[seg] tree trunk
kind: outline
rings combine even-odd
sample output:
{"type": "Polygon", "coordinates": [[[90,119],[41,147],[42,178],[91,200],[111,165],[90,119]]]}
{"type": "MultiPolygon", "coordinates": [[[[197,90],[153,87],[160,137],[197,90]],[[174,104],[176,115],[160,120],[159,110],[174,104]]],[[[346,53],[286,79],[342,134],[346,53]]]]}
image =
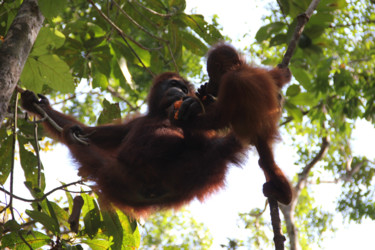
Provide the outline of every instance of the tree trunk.
{"type": "Polygon", "coordinates": [[[39,9],[37,0],[24,0],[5,37],[4,41],[0,46],[0,127],[7,111],[7,108],[12,94],[20,76],[31,49],[36,39],[38,33],[43,24],[44,18],[39,9]]]}

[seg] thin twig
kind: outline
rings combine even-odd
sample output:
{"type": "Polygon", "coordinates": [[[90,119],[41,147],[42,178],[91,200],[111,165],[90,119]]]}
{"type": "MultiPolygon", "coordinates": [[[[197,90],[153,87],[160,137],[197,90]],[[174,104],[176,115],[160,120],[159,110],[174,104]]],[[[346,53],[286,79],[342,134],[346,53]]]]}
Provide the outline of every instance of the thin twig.
{"type": "Polygon", "coordinates": [[[194,21],[194,24],[198,27],[201,32],[204,32],[204,30],[193,18],[189,15],[187,15],[187,19],[188,17],[193,23],[194,21]]]}
{"type": "Polygon", "coordinates": [[[92,4],[92,5],[105,20],[106,21],[114,28],[115,28],[118,33],[122,38],[125,42],[131,51],[136,57],[137,59],[141,64],[143,68],[147,71],[153,76],[155,76],[155,75],[150,69],[146,67],[142,60],[139,56],[131,46],[127,40],[128,39],[134,43],[141,48],[147,50],[157,50],[160,48],[155,48],[153,49],[147,48],[140,44],[130,37],[128,36],[113,22],[98,8],[92,0],[86,0],[92,4]]]}
{"type": "Polygon", "coordinates": [[[107,90],[114,96],[120,99],[126,103],[126,105],[128,105],[129,106],[131,111],[135,111],[139,109],[139,107],[136,107],[132,105],[129,101],[118,93],[115,89],[110,86],[107,86],[107,90]]]}
{"type": "MultiPolygon", "coordinates": [[[[293,120],[295,118],[292,116],[288,116],[288,118],[287,116],[283,122],[279,124],[279,128],[280,127],[284,126],[293,120]]],[[[309,110],[305,111],[301,110],[302,116],[304,116],[308,114],[311,110],[309,110]]]]}
{"type": "Polygon", "coordinates": [[[18,234],[19,236],[24,243],[28,246],[30,250],[33,250],[32,246],[28,243],[24,237],[23,237],[21,229],[20,231],[19,229],[18,234]]]}
{"type": "MultiPolygon", "coordinates": [[[[133,24],[150,36],[166,44],[167,47],[173,62],[175,70],[177,73],[179,72],[177,64],[173,53],[169,41],[155,35],[150,32],[142,26],[139,24],[129,15],[122,9],[116,1],[113,1],[113,3],[117,6],[121,13],[127,17],[133,24]]],[[[160,46],[159,50],[161,48],[160,46]]]]}
{"type": "MultiPolygon", "coordinates": [[[[17,119],[26,119],[28,117],[27,114],[24,114],[20,113],[22,114],[17,114],[17,119]]],[[[13,113],[6,113],[5,116],[5,118],[9,118],[13,120],[15,118],[13,113]]]]}
{"type": "MultiPolygon", "coordinates": [[[[58,102],[56,102],[52,105],[58,105],[66,102],[73,99],[76,99],[76,93],[69,96],[70,97],[65,98],[62,100],[58,102]]],[[[92,93],[90,94],[95,94],[93,93],[92,93]]]]}
{"type": "Polygon", "coordinates": [[[172,50],[170,46],[170,44],[168,41],[167,46],[172,59],[175,69],[176,72],[179,73],[178,67],[176,62],[175,59],[174,55],[173,54],[172,50]]]}
{"type": "Polygon", "coordinates": [[[41,165],[40,152],[38,137],[38,123],[35,122],[35,116],[34,118],[34,136],[35,148],[38,164],[38,176],[37,178],[38,188],[41,189],[41,165]]]}
{"type": "Polygon", "coordinates": [[[154,48],[150,48],[146,47],[138,42],[136,40],[124,33],[124,31],[115,24],[107,15],[98,8],[92,0],[86,0],[92,4],[92,5],[105,20],[111,26],[118,32],[120,36],[126,39],[128,39],[139,47],[145,50],[150,51],[155,50],[159,50],[162,48],[160,47],[154,48]]]}
{"type": "MultiPolygon", "coordinates": [[[[155,39],[160,41],[164,43],[168,43],[168,41],[164,39],[153,34],[137,22],[128,14],[125,12],[117,2],[113,0],[112,2],[116,5],[120,12],[131,22],[137,27],[141,30],[145,32],[148,35],[155,39]]],[[[161,48],[162,47],[158,48],[161,49],[161,48]]]]}
{"type": "Polygon", "coordinates": [[[165,17],[168,18],[174,15],[176,13],[171,13],[165,14],[159,13],[153,10],[148,8],[142,4],[137,1],[135,1],[135,3],[147,11],[153,14],[161,17],[165,17]]]}
{"type": "MultiPolygon", "coordinates": [[[[29,227],[29,226],[34,224],[38,222],[36,221],[31,220],[29,221],[19,225],[21,227],[19,228],[29,227]]],[[[6,233],[7,233],[11,231],[11,229],[7,228],[5,228],[3,232],[2,232],[4,236],[6,233]]]]}
{"type": "MultiPolygon", "coordinates": [[[[15,152],[15,148],[17,137],[17,119],[14,119],[13,122],[13,132],[12,130],[13,136],[12,149],[12,153],[11,155],[13,156],[11,164],[10,183],[10,197],[9,208],[11,212],[12,218],[12,220],[15,220],[15,217],[13,207],[13,199],[14,195],[13,194],[14,178],[15,152]]],[[[15,95],[14,108],[14,117],[17,118],[18,114],[18,93],[17,91],[15,95]]],[[[18,234],[21,239],[29,248],[29,249],[33,250],[32,246],[29,244],[23,236],[21,231],[19,231],[18,234]]]]}
{"type": "Polygon", "coordinates": [[[315,156],[304,168],[302,172],[302,173],[299,174],[298,182],[295,187],[296,192],[299,192],[303,187],[304,183],[306,183],[307,178],[311,170],[316,164],[318,162],[323,158],[327,151],[330,142],[328,137],[323,137],[319,152],[315,156]]]}
{"type": "Polygon", "coordinates": [[[268,203],[268,199],[266,199],[265,204],[263,210],[259,211],[261,212],[255,213],[256,212],[252,213],[249,213],[250,216],[255,217],[261,217],[263,215],[267,208],[268,203]]]}
{"type": "MultiPolygon", "coordinates": [[[[17,119],[14,119],[13,122],[13,126],[12,130],[13,135],[12,148],[12,156],[10,176],[10,193],[9,206],[13,220],[15,220],[15,217],[13,209],[13,197],[14,177],[15,154],[15,149],[17,137],[17,119]]],[[[17,117],[18,109],[18,93],[15,94],[14,109],[14,117],[17,117]]]]}
{"type": "Polygon", "coordinates": [[[62,190],[67,191],[63,189],[69,186],[76,185],[78,184],[83,185],[84,180],[79,180],[81,181],[77,181],[67,184],[65,184],[56,188],[52,189],[52,190],[45,194],[40,198],[36,199],[29,199],[23,198],[19,196],[15,195],[9,191],[1,187],[0,186],[0,191],[1,191],[7,194],[13,198],[26,202],[39,202],[43,201],[46,197],[59,190],[62,190]]]}
{"type": "Polygon", "coordinates": [[[158,29],[160,26],[161,25],[156,23],[158,22],[153,21],[146,15],[139,10],[139,8],[134,6],[133,2],[128,2],[129,6],[131,6],[134,11],[138,13],[142,18],[142,19],[146,21],[156,29],[158,29]]]}

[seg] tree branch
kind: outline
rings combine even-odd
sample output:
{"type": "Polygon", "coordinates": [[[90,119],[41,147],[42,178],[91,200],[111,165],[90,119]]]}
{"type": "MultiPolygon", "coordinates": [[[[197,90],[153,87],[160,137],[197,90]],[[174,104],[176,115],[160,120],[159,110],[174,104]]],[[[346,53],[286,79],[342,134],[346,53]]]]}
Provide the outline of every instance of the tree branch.
{"type": "Polygon", "coordinates": [[[297,194],[305,185],[309,174],[311,170],[316,164],[319,161],[323,158],[326,153],[328,149],[329,143],[330,143],[328,138],[327,137],[323,137],[322,139],[322,143],[319,151],[315,157],[305,166],[302,172],[302,173],[299,174],[299,178],[298,182],[295,187],[295,190],[297,194]]]}
{"type": "MultiPolygon", "coordinates": [[[[308,8],[305,13],[301,14],[297,17],[297,24],[291,40],[289,44],[286,52],[281,63],[277,67],[283,68],[287,68],[293,55],[296,48],[298,42],[306,24],[309,20],[313,12],[316,8],[320,1],[321,0],[312,0],[308,8]]],[[[271,212],[271,220],[273,228],[274,235],[275,249],[278,250],[284,250],[284,244],[285,238],[282,234],[278,203],[275,199],[268,198],[268,200],[271,212]]],[[[324,146],[324,151],[323,149],[322,155],[325,151],[325,149],[328,145],[327,141],[327,146],[324,146]]]]}
{"type": "Polygon", "coordinates": [[[9,101],[20,76],[31,49],[36,39],[38,33],[43,23],[44,18],[39,9],[37,0],[24,0],[6,35],[4,40],[0,46],[0,127],[6,113],[9,101]]]}
{"type": "Polygon", "coordinates": [[[288,66],[296,48],[297,44],[306,24],[309,20],[313,12],[316,8],[320,1],[321,0],[312,0],[307,10],[303,13],[297,16],[297,24],[291,40],[289,44],[286,52],[283,58],[282,62],[279,66],[279,67],[284,68],[288,67],[288,66]]]}

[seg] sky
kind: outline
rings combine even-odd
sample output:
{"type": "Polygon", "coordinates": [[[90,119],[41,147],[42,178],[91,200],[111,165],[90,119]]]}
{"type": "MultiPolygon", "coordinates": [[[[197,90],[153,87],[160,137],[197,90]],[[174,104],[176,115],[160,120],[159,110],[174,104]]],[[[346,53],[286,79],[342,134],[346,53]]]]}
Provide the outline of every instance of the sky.
{"type": "MultiPolygon", "coordinates": [[[[220,249],[219,245],[227,243],[227,238],[246,238],[248,230],[242,230],[237,225],[239,212],[248,212],[255,207],[264,208],[265,198],[262,193],[262,186],[264,182],[264,176],[257,163],[257,153],[250,150],[247,165],[242,168],[232,168],[228,176],[225,189],[212,196],[205,203],[193,202],[189,207],[195,219],[205,224],[214,238],[212,249],[220,249]]],[[[207,19],[217,13],[218,21],[223,28],[223,34],[231,38],[235,47],[241,49],[253,43],[256,31],[262,26],[261,17],[267,13],[263,7],[271,0],[262,1],[238,0],[225,1],[221,0],[187,0],[187,12],[193,9],[194,13],[203,14],[207,19]]],[[[342,224],[342,218],[338,215],[334,223],[339,229],[336,233],[332,233],[332,239],[326,239],[320,249],[353,249],[370,250],[374,244],[372,239],[375,227],[375,222],[366,219],[361,225],[353,224],[342,224]]],[[[56,187],[56,181],[71,182],[78,180],[77,171],[66,147],[58,143],[53,151],[43,152],[41,156],[48,179],[46,190],[50,190],[56,187]]],[[[353,146],[354,151],[374,158],[373,150],[375,146],[375,130],[373,126],[361,120],[358,124],[359,128],[353,134],[354,141],[353,146]]],[[[301,167],[294,164],[297,156],[289,145],[287,135],[282,135],[283,139],[275,148],[275,156],[278,163],[290,179],[301,167]]],[[[317,202],[334,213],[335,205],[334,201],[339,190],[331,185],[327,184],[315,188],[317,202]]],[[[27,198],[28,193],[24,187],[22,178],[17,178],[15,193],[27,198]]],[[[24,176],[18,167],[14,176],[24,176]]],[[[57,197],[64,194],[57,192],[57,197]]],[[[268,249],[275,249],[271,245],[268,249]]],[[[16,200],[14,205],[18,207],[16,200]]]]}

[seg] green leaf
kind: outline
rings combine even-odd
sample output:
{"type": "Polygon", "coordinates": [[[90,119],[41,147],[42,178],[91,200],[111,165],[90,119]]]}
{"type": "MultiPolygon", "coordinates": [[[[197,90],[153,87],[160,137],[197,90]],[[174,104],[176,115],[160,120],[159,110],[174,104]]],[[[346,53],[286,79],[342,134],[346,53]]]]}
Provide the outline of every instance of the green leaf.
{"type": "Polygon", "coordinates": [[[124,235],[123,236],[123,247],[127,247],[138,248],[140,244],[140,235],[138,229],[136,220],[132,219],[131,219],[127,216],[121,211],[120,210],[116,210],[119,219],[122,226],[124,235]]]}
{"type": "Polygon", "coordinates": [[[279,0],[278,2],[282,11],[282,12],[286,17],[289,13],[289,7],[290,9],[289,5],[290,5],[288,0],[279,0]]]}
{"type": "Polygon", "coordinates": [[[112,123],[114,120],[122,118],[121,117],[121,111],[118,103],[113,104],[109,103],[106,99],[104,99],[103,104],[103,110],[100,115],[98,119],[98,124],[105,124],[112,123]]]}
{"type": "MultiPolygon", "coordinates": [[[[150,67],[150,58],[151,60],[150,52],[141,48],[130,41],[128,41],[128,42],[142,61],[146,67],[150,67]]],[[[143,67],[139,60],[132,55],[133,59],[133,63],[134,63],[140,67],[143,67]]]]}
{"type": "Polygon", "coordinates": [[[317,7],[316,11],[331,11],[337,9],[341,9],[347,6],[348,4],[346,0],[322,0],[317,7]]]}
{"type": "Polygon", "coordinates": [[[289,98],[288,101],[296,105],[300,105],[313,106],[317,104],[318,102],[317,98],[312,94],[311,93],[303,92],[304,93],[300,93],[297,95],[289,98]]]}
{"type": "Polygon", "coordinates": [[[123,240],[123,229],[120,221],[117,214],[109,211],[102,211],[102,215],[105,228],[104,227],[104,232],[108,237],[112,236],[114,244],[112,245],[112,249],[121,249],[122,244],[123,240]]]}
{"type": "Polygon", "coordinates": [[[309,73],[305,70],[301,68],[293,67],[291,65],[290,69],[294,78],[307,90],[310,90],[311,86],[311,79],[309,73]]]}
{"type": "Polygon", "coordinates": [[[312,41],[311,38],[304,33],[302,33],[300,38],[298,42],[298,46],[303,49],[310,47],[312,45],[312,41]]]}
{"type": "Polygon", "coordinates": [[[61,207],[55,202],[49,201],[48,199],[44,199],[40,204],[44,212],[48,213],[51,217],[55,219],[57,223],[63,224],[65,226],[69,226],[69,223],[67,222],[69,217],[69,213],[65,209],[61,207]]]}
{"type": "Polygon", "coordinates": [[[173,22],[168,25],[168,30],[167,34],[164,38],[171,42],[170,43],[169,47],[171,48],[166,48],[165,58],[169,58],[167,59],[170,63],[169,64],[169,70],[175,70],[175,67],[173,61],[177,63],[177,67],[182,67],[180,66],[182,63],[181,59],[182,51],[182,40],[180,36],[179,35],[180,30],[177,23],[173,22]]]}
{"type": "Polygon", "coordinates": [[[74,85],[72,76],[69,68],[67,64],[56,55],[43,55],[39,57],[29,57],[26,63],[23,71],[21,75],[21,80],[23,84],[26,88],[40,94],[43,84],[46,84],[50,87],[58,91],[65,93],[72,93],[74,90],[74,85]]]}
{"type": "Polygon", "coordinates": [[[81,213],[83,217],[84,216],[90,211],[93,209],[95,209],[95,205],[94,198],[87,194],[83,194],[85,193],[81,194],[82,197],[84,201],[84,205],[83,205],[81,213]]]}
{"type": "Polygon", "coordinates": [[[114,243],[110,240],[94,239],[89,239],[87,240],[82,240],[81,242],[86,244],[91,248],[89,249],[96,250],[105,250],[110,248],[110,246],[114,243]]]}
{"type": "Polygon", "coordinates": [[[154,72],[162,72],[163,70],[164,65],[161,57],[158,51],[151,51],[151,62],[150,69],[154,72]]]}
{"type": "Polygon", "coordinates": [[[179,35],[180,35],[183,42],[183,45],[189,50],[195,54],[202,57],[206,54],[208,49],[206,45],[199,39],[195,36],[188,32],[184,31],[179,31],[179,35]]]}
{"type": "Polygon", "coordinates": [[[6,181],[10,173],[12,161],[13,161],[12,153],[13,141],[11,136],[6,136],[4,139],[0,139],[1,144],[0,145],[0,167],[1,165],[0,172],[0,184],[3,185],[6,181]]]}
{"type": "MultiPolygon", "coordinates": [[[[54,222],[56,225],[59,225],[59,222],[57,218],[56,214],[51,204],[48,199],[45,199],[46,203],[47,203],[48,211],[51,217],[54,221],[54,222]]],[[[60,229],[59,226],[57,228],[57,232],[60,233],[60,229]]],[[[56,207],[60,208],[59,206],[56,207]]]]}
{"type": "Polygon", "coordinates": [[[275,22],[270,24],[269,24],[262,27],[258,30],[255,37],[257,41],[258,42],[262,42],[262,41],[270,39],[272,35],[279,33],[285,26],[285,23],[281,22],[275,22]]]}
{"type": "Polygon", "coordinates": [[[339,71],[335,72],[335,74],[333,78],[334,86],[337,93],[344,95],[348,94],[348,91],[352,88],[353,82],[353,78],[351,74],[348,70],[344,69],[340,69],[339,71]]]}
{"type": "Polygon", "coordinates": [[[284,104],[284,108],[287,110],[288,114],[292,116],[296,122],[301,122],[303,117],[303,114],[301,110],[295,105],[290,102],[289,103],[289,98],[284,104]]]}
{"type": "MultiPolygon", "coordinates": [[[[65,192],[68,202],[69,206],[69,214],[71,214],[73,206],[73,199],[72,194],[68,191],[65,192]]],[[[63,183],[63,182],[60,184],[64,185],[67,183],[63,183]]]]}
{"type": "Polygon", "coordinates": [[[48,19],[58,16],[59,14],[63,12],[63,10],[67,7],[68,1],[69,0],[39,0],[38,3],[40,9],[43,15],[44,16],[48,19]]]}
{"type": "MultiPolygon", "coordinates": [[[[312,44],[313,40],[320,39],[322,36],[326,31],[326,27],[318,25],[313,25],[315,26],[310,26],[306,27],[303,33],[308,38],[304,38],[310,40],[309,43],[310,44],[312,44]]],[[[307,47],[306,45],[305,47],[307,47]]],[[[299,44],[300,46],[300,43],[299,44]]]]}
{"type": "MultiPolygon", "coordinates": [[[[96,69],[100,72],[108,77],[109,77],[111,70],[111,66],[109,62],[112,60],[113,56],[111,52],[110,47],[106,45],[107,46],[102,46],[91,49],[93,50],[88,54],[91,59],[93,66],[96,69]]],[[[146,54],[149,54],[146,50],[146,54]]],[[[144,52],[142,53],[145,54],[144,52]]]]}
{"type": "Polygon", "coordinates": [[[325,93],[330,89],[329,82],[329,77],[332,65],[333,58],[329,58],[320,63],[320,65],[317,71],[317,76],[314,88],[323,93],[325,93]]]}
{"type": "Polygon", "coordinates": [[[169,7],[173,9],[177,12],[183,12],[185,10],[186,6],[186,1],[184,0],[169,0],[168,3],[169,7]]]}
{"type": "Polygon", "coordinates": [[[113,238],[114,245],[112,245],[112,249],[130,249],[134,248],[136,249],[139,247],[140,239],[138,228],[134,226],[135,221],[131,223],[128,217],[123,213],[119,210],[116,210],[116,212],[102,211],[102,215],[105,227],[104,232],[107,236],[112,236],[113,238]]]}
{"type": "Polygon", "coordinates": [[[108,84],[108,77],[107,79],[106,75],[102,74],[100,71],[93,69],[93,77],[92,84],[93,88],[99,87],[99,88],[103,89],[107,88],[108,84]]]}
{"type": "Polygon", "coordinates": [[[118,216],[122,225],[122,227],[126,233],[131,234],[132,234],[135,232],[137,228],[137,224],[136,220],[132,219],[131,219],[127,216],[120,210],[116,210],[118,216]]]}
{"type": "Polygon", "coordinates": [[[65,40],[65,35],[59,31],[55,29],[50,28],[42,27],[39,32],[36,40],[33,46],[30,56],[35,57],[33,56],[38,56],[43,55],[48,53],[53,49],[59,48],[60,47],[64,44],[65,40]]]}
{"type": "Polygon", "coordinates": [[[57,221],[45,213],[37,211],[27,210],[26,209],[26,214],[27,214],[34,220],[42,224],[45,228],[53,233],[53,234],[58,235],[59,233],[60,232],[58,223],[55,222],[57,221]]]}
{"type": "Polygon", "coordinates": [[[94,206],[94,208],[89,211],[84,217],[84,219],[85,231],[90,238],[91,239],[93,239],[96,235],[97,234],[100,227],[101,227],[100,212],[98,207],[94,199],[93,199],[90,201],[94,204],[89,206],[91,207],[94,206]]]}
{"type": "Polygon", "coordinates": [[[308,7],[310,3],[310,1],[302,0],[291,0],[290,3],[290,10],[289,12],[292,18],[294,18],[298,16],[300,14],[305,12],[308,7]]]}
{"type": "Polygon", "coordinates": [[[19,235],[21,233],[24,239],[30,244],[33,249],[38,249],[50,243],[51,241],[50,237],[44,234],[37,231],[22,230],[18,232],[13,232],[9,234],[4,235],[1,239],[1,247],[4,249],[8,247],[10,249],[29,249],[29,248],[19,235]]]}
{"type": "Polygon", "coordinates": [[[207,23],[202,15],[193,14],[191,15],[186,15],[185,13],[181,13],[176,18],[180,19],[182,21],[196,33],[202,38],[209,44],[213,44],[219,41],[224,39],[219,30],[213,25],[207,23]]]}
{"type": "Polygon", "coordinates": [[[7,221],[4,225],[4,229],[7,230],[11,231],[12,232],[19,231],[21,228],[22,227],[18,224],[16,220],[11,220],[7,221]]]}
{"type": "MultiPolygon", "coordinates": [[[[131,95],[131,93],[135,91],[135,87],[136,85],[132,78],[132,76],[130,72],[128,67],[127,62],[124,57],[120,56],[119,56],[118,60],[114,58],[111,63],[112,73],[110,79],[111,87],[120,86],[123,88],[125,92],[131,95]]],[[[152,66],[156,66],[152,63],[151,64],[151,71],[156,72],[160,72],[158,71],[154,71],[154,70],[152,66]]],[[[162,64],[158,66],[163,66],[162,64]]]]}
{"type": "MultiPolygon", "coordinates": [[[[100,48],[102,43],[106,41],[106,36],[97,36],[95,37],[94,37],[88,40],[84,41],[83,45],[88,49],[90,49],[90,50],[97,47],[100,48]]],[[[98,31],[101,33],[102,31],[103,30],[98,31]]]]}
{"type": "Polygon", "coordinates": [[[328,27],[334,20],[334,15],[331,14],[326,12],[319,12],[316,14],[312,15],[308,23],[309,25],[314,26],[314,25],[328,27]]]}
{"type": "Polygon", "coordinates": [[[301,89],[299,85],[293,84],[294,85],[290,85],[287,90],[286,93],[287,96],[292,97],[298,95],[301,91],[301,89]]]}
{"type": "MultiPolygon", "coordinates": [[[[22,136],[18,136],[19,147],[20,161],[22,168],[24,171],[26,181],[29,182],[31,190],[30,191],[34,194],[32,195],[36,194],[33,192],[39,192],[45,189],[45,182],[44,175],[42,172],[42,180],[40,189],[39,191],[38,182],[38,162],[37,158],[35,154],[27,150],[26,151],[25,144],[27,144],[31,142],[22,136]]],[[[42,168],[43,170],[43,166],[41,166],[42,168]]]]}
{"type": "Polygon", "coordinates": [[[286,43],[287,43],[287,35],[285,34],[279,34],[275,35],[275,36],[271,38],[270,42],[270,46],[275,46],[280,45],[286,43]]]}

